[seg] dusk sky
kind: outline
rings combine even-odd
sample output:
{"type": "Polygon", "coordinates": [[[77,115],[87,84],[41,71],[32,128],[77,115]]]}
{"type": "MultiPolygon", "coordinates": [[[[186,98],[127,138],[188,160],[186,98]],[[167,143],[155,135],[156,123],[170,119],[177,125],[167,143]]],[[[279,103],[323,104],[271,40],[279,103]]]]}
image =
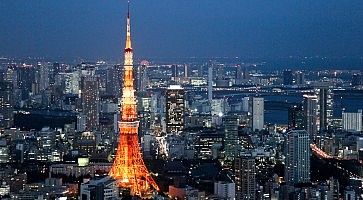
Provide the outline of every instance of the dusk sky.
{"type": "MultiPolygon", "coordinates": [[[[325,56],[363,56],[363,0],[202,0],[133,0],[131,6],[133,43],[136,57],[214,57],[219,56],[238,57],[257,57],[312,56],[316,55],[325,56]]],[[[125,19],[127,7],[127,0],[1,0],[0,5],[0,55],[21,57],[26,56],[43,56],[53,58],[61,57],[66,58],[82,57],[91,59],[102,58],[121,58],[124,46],[125,28],[125,19]]]]}

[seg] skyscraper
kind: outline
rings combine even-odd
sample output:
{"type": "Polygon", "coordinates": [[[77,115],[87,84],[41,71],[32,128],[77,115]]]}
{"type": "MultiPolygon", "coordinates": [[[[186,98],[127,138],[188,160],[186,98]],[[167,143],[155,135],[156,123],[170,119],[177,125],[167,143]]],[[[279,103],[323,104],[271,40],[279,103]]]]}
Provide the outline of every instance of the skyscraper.
{"type": "Polygon", "coordinates": [[[144,91],[146,90],[147,82],[147,66],[148,62],[146,61],[142,61],[140,65],[137,68],[137,91],[144,91]]]}
{"type": "Polygon", "coordinates": [[[167,134],[174,134],[179,135],[182,131],[184,127],[184,115],[185,105],[184,107],[185,94],[184,90],[181,86],[177,85],[172,85],[167,89],[166,94],[166,130],[167,134]]]}
{"type": "Polygon", "coordinates": [[[254,97],[252,99],[252,129],[253,131],[258,130],[262,130],[264,127],[264,98],[254,97]]]}
{"type": "Polygon", "coordinates": [[[305,77],[304,72],[300,71],[297,71],[295,74],[295,82],[297,85],[301,85],[305,84],[305,77]]]}
{"type": "Polygon", "coordinates": [[[34,69],[32,65],[29,65],[23,64],[21,67],[17,68],[17,79],[18,83],[17,84],[21,92],[21,100],[25,100],[28,99],[32,91],[32,84],[34,83],[35,79],[35,73],[34,69]]]}
{"type": "Polygon", "coordinates": [[[208,100],[210,104],[211,104],[213,96],[213,64],[210,63],[208,66],[208,100]]]}
{"type": "Polygon", "coordinates": [[[285,149],[285,181],[289,184],[305,183],[309,183],[310,181],[310,138],[308,133],[304,130],[292,130],[286,134],[285,149]]]}
{"type": "Polygon", "coordinates": [[[293,74],[291,70],[284,70],[283,73],[283,84],[286,85],[292,85],[293,83],[293,74]]]}
{"type": "Polygon", "coordinates": [[[313,95],[304,95],[304,102],[303,106],[305,118],[305,128],[311,138],[315,138],[315,137],[317,133],[317,96],[313,95]]]}
{"type": "Polygon", "coordinates": [[[288,109],[288,128],[291,129],[305,129],[305,117],[303,109],[301,105],[294,105],[288,109]]]}
{"type": "Polygon", "coordinates": [[[135,96],[133,62],[133,51],[131,43],[130,15],[128,11],[127,20],[126,45],[124,52],[125,59],[124,60],[124,71],[123,88],[121,106],[121,119],[119,122],[119,141],[114,161],[109,173],[109,176],[113,178],[117,181],[117,184],[120,188],[129,189],[132,196],[138,196],[142,198],[151,198],[153,190],[159,191],[159,188],[149,173],[145,165],[141,154],[138,133],[139,123],[137,115],[137,106],[135,96]]]}
{"type": "Polygon", "coordinates": [[[237,156],[238,150],[238,130],[239,120],[238,116],[234,115],[230,116],[226,116],[224,119],[224,134],[225,132],[224,140],[225,160],[229,161],[233,161],[236,156],[237,156]]]}
{"type": "Polygon", "coordinates": [[[331,119],[333,114],[333,98],[332,89],[331,89],[327,87],[322,87],[318,89],[317,88],[319,106],[318,112],[319,114],[319,130],[321,131],[326,130],[330,127],[331,123],[331,119]]]}
{"type": "Polygon", "coordinates": [[[37,65],[37,70],[36,68],[37,76],[37,81],[39,85],[39,90],[42,91],[48,88],[49,86],[49,68],[48,63],[40,63],[40,61],[37,65]]]}
{"type": "Polygon", "coordinates": [[[13,109],[14,104],[13,100],[12,85],[10,82],[0,82],[0,128],[7,128],[12,127],[14,118],[13,109]]]}
{"type": "Polygon", "coordinates": [[[86,117],[85,130],[90,131],[97,130],[99,125],[99,80],[97,76],[84,76],[83,78],[82,76],[81,87],[82,111],[82,112],[85,116],[86,117]]]}
{"type": "Polygon", "coordinates": [[[256,171],[255,158],[254,158],[250,156],[240,156],[242,157],[237,157],[234,162],[235,183],[236,185],[236,199],[239,200],[255,200],[256,198],[256,171]]]}
{"type": "Polygon", "coordinates": [[[357,110],[359,111],[355,113],[349,112],[343,112],[342,115],[342,129],[348,131],[355,131],[359,132],[362,131],[362,110],[357,110]]]}

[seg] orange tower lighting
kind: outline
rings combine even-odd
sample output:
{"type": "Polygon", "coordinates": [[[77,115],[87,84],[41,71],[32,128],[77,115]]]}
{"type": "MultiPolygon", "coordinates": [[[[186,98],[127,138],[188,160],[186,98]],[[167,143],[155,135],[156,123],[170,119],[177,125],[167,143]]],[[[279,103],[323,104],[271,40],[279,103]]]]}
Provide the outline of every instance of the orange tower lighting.
{"type": "Polygon", "coordinates": [[[116,180],[120,188],[126,188],[130,189],[131,194],[140,197],[147,197],[154,191],[159,191],[159,188],[154,180],[149,173],[144,163],[140,150],[138,132],[139,122],[137,116],[137,107],[135,95],[133,72],[133,52],[131,44],[130,13],[128,8],[127,19],[126,46],[124,52],[125,59],[124,60],[124,80],[121,107],[121,121],[119,121],[119,141],[115,158],[112,166],[109,175],[116,180]]]}

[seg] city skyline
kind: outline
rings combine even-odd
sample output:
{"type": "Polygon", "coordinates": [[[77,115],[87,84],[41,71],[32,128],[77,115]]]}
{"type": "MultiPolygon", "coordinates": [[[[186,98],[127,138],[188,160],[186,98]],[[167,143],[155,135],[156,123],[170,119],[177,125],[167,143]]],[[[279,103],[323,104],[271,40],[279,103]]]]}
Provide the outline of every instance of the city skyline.
{"type": "Polygon", "coordinates": [[[247,1],[230,1],[217,4],[216,0],[185,1],[180,2],[157,0],[161,4],[140,3],[130,5],[130,1],[121,2],[107,1],[87,4],[77,1],[71,3],[67,0],[61,2],[40,0],[25,3],[21,0],[5,4],[14,6],[14,22],[34,22],[25,27],[13,22],[14,30],[30,30],[24,33],[14,32],[11,36],[0,28],[0,41],[14,40],[2,50],[10,53],[11,45],[23,45],[15,52],[28,51],[28,47],[34,48],[34,53],[43,53],[43,57],[0,57],[0,190],[0,199],[63,199],[102,200],[106,199],[205,200],[253,200],[332,199],[363,200],[363,69],[363,57],[295,56],[276,56],[284,51],[290,54],[310,51],[348,53],[361,51],[356,39],[360,29],[352,30],[360,13],[357,6],[340,14],[355,3],[344,3],[333,0],[306,3],[247,1]],[[233,52],[245,50],[239,44],[244,41],[249,41],[251,55],[261,48],[274,57],[261,59],[235,56],[233,52]],[[250,16],[253,35],[249,38],[236,38],[231,36],[242,35],[241,27],[230,29],[241,16],[250,16]],[[102,14],[117,8],[125,9],[119,19],[124,26],[115,25],[109,34],[106,25],[112,26],[113,13],[102,14]],[[59,52],[96,55],[100,58],[77,57],[72,62],[59,52]],[[301,21],[299,31],[311,22],[316,25],[296,35],[290,22],[301,21]],[[69,23],[57,24],[57,16],[68,16],[69,23]],[[160,59],[144,57],[149,52],[166,56],[160,59]],[[198,50],[206,55],[216,51],[214,58],[199,57],[198,50]],[[105,41],[114,43],[106,50],[101,47],[105,41]],[[283,18],[294,5],[297,9],[287,18],[283,18]],[[104,59],[112,51],[118,59],[104,59]],[[68,5],[73,5],[64,13],[58,12],[68,5]],[[158,24],[143,24],[161,18],[158,24]],[[183,57],[186,46],[191,57],[183,57]],[[64,42],[63,34],[68,33],[68,44],[64,42]],[[345,24],[324,24],[320,22],[339,22],[345,24]],[[294,17],[308,13],[313,14],[302,18],[294,17]],[[265,20],[255,22],[253,18],[260,19],[261,14],[265,20]],[[273,34],[272,26],[281,32],[273,34]],[[152,11],[167,5],[167,9],[152,11]],[[153,27],[154,32],[142,31],[153,27]],[[27,38],[16,39],[23,33],[27,38]],[[58,58],[46,57],[54,53],[58,58]],[[353,49],[337,48],[342,45],[353,49]],[[340,32],[333,32],[333,28],[339,28],[340,32]],[[169,17],[157,18],[169,13],[169,17]],[[262,29],[270,31],[258,34],[262,29]],[[149,41],[145,46],[137,44],[149,41]],[[349,16],[350,22],[342,20],[349,16]],[[116,44],[117,37],[123,41],[116,44]],[[166,57],[174,54],[180,57],[166,57]],[[52,33],[52,41],[47,37],[52,33]],[[277,40],[275,34],[282,38],[277,40]]]}
{"type": "MultiPolygon", "coordinates": [[[[182,2],[160,0],[151,2],[134,1],[134,37],[138,39],[135,45],[139,57],[216,57],[220,56],[237,57],[278,57],[301,56],[317,56],[340,57],[346,56],[361,57],[363,50],[363,12],[363,2],[357,0],[347,2],[337,1],[306,1],[302,2],[278,1],[271,2],[257,1],[230,1],[221,3],[215,0],[209,1],[186,1],[182,2]]],[[[25,57],[29,56],[57,58],[76,58],[80,57],[88,59],[106,58],[119,59],[121,54],[123,32],[125,28],[122,23],[122,12],[126,7],[126,1],[109,1],[105,2],[93,1],[82,2],[64,1],[44,1],[28,2],[21,0],[14,2],[3,2],[0,6],[0,23],[3,27],[0,31],[2,47],[0,55],[12,57],[25,57]]]]}

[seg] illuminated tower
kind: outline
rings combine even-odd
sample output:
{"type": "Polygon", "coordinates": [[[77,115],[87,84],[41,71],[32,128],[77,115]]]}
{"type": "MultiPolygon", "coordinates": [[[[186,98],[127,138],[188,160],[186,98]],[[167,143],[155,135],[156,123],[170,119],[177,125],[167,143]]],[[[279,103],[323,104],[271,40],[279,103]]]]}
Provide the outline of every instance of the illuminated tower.
{"type": "Polygon", "coordinates": [[[139,122],[137,118],[137,108],[135,96],[133,70],[133,51],[131,45],[130,20],[129,10],[128,12],[127,19],[127,23],[126,46],[124,52],[125,59],[124,62],[124,77],[122,97],[121,108],[121,120],[119,123],[119,141],[115,160],[108,175],[117,180],[119,188],[125,188],[130,190],[131,195],[138,196],[142,198],[147,198],[154,191],[159,191],[159,188],[149,173],[145,165],[140,151],[140,147],[138,135],[138,130],[139,122]]]}

